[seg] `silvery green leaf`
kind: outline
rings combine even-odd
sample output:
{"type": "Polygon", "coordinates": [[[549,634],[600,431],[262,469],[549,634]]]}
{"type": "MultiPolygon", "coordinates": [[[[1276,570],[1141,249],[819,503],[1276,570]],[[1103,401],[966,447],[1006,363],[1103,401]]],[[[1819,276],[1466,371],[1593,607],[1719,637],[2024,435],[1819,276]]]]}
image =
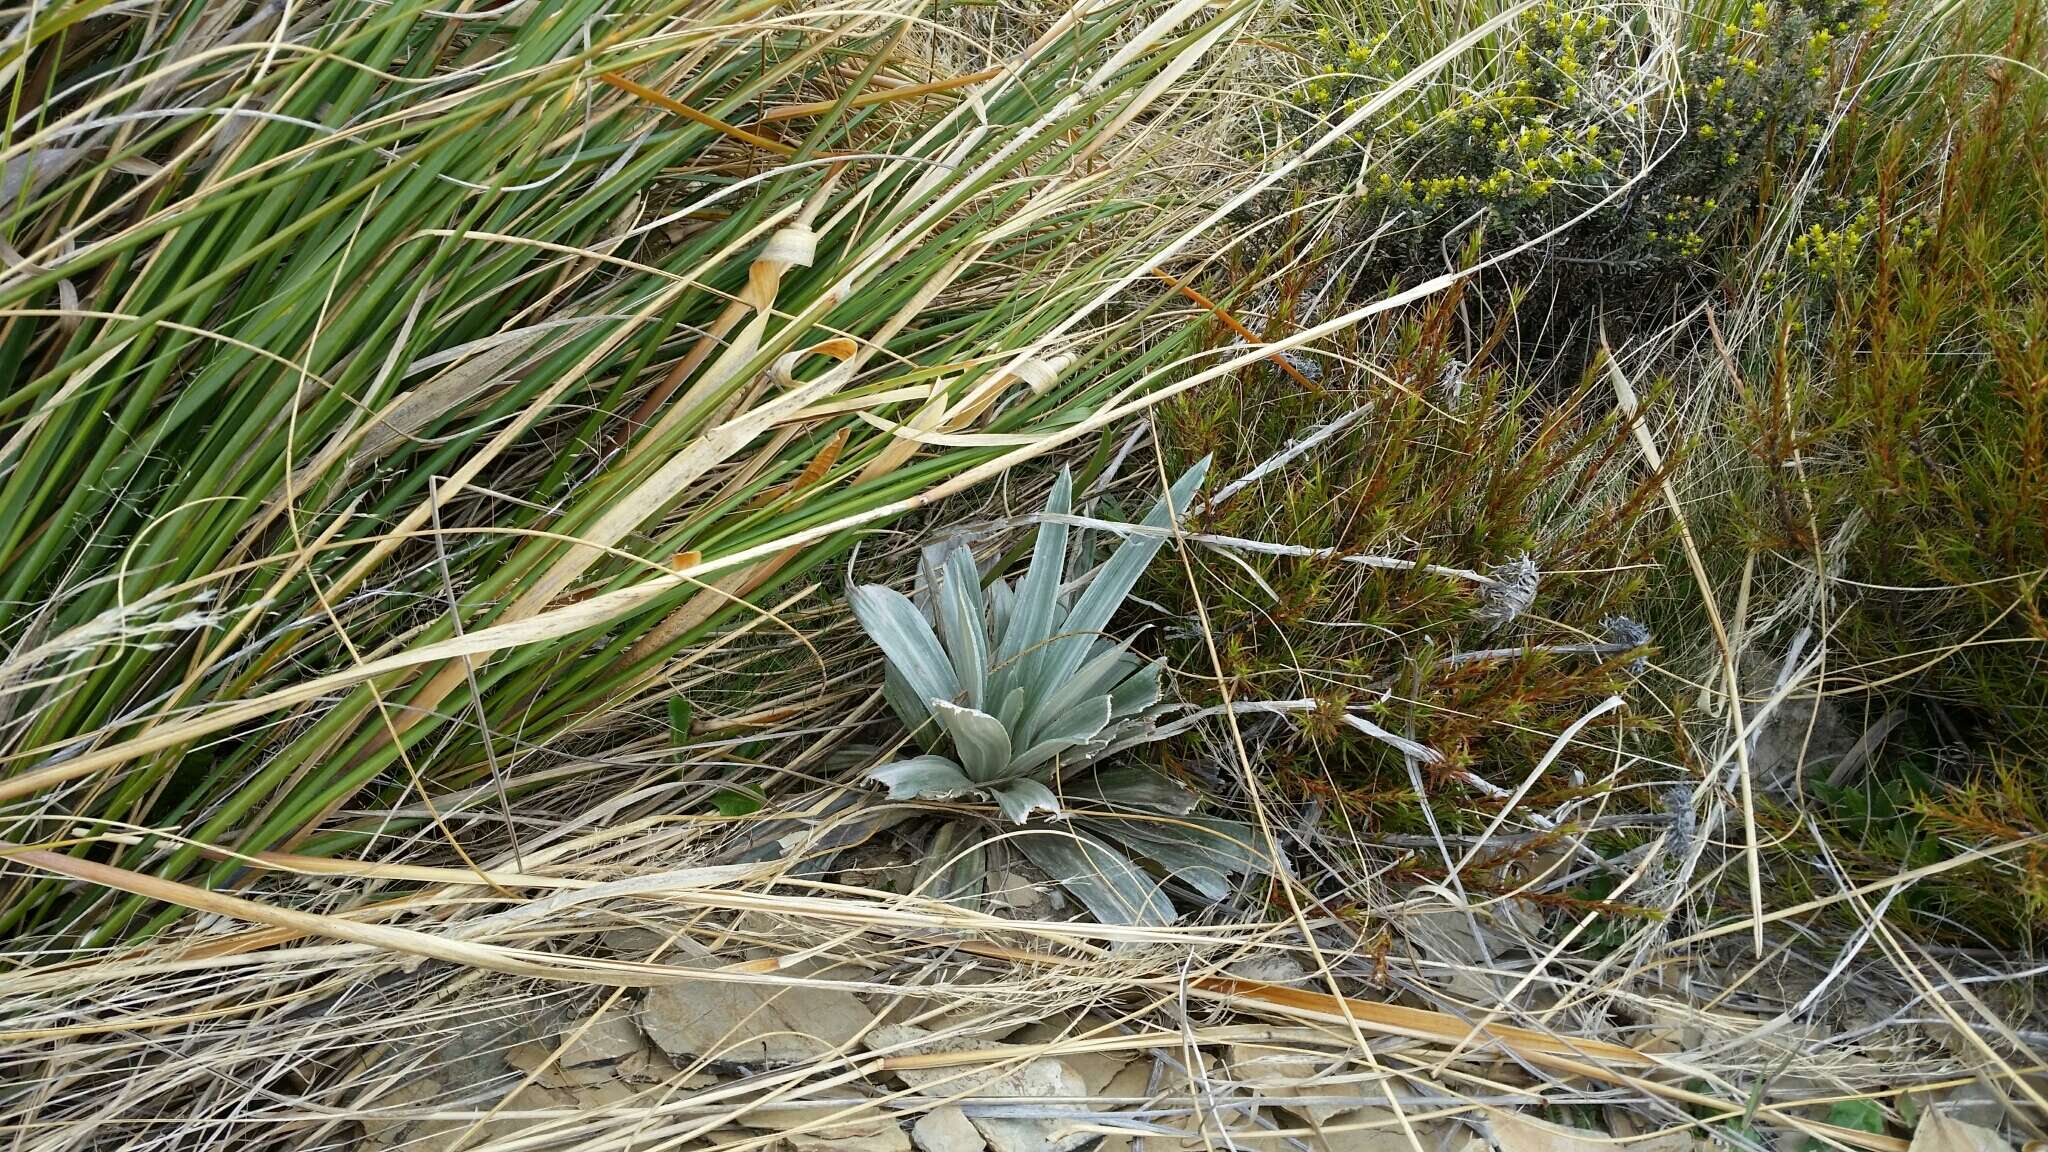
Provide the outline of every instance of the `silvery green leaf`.
{"type": "Polygon", "coordinates": [[[1159,661],[1148,661],[1111,690],[1112,719],[1121,719],[1141,714],[1152,708],[1161,698],[1160,684],[1162,665],[1159,661]]]}
{"type": "Polygon", "coordinates": [[[1214,902],[1228,898],[1233,888],[1232,875],[1197,844],[1178,842],[1156,837],[1130,834],[1128,821],[1110,822],[1090,820],[1083,822],[1084,826],[1118,843],[1133,856],[1142,857],[1158,867],[1168,882],[1182,884],[1192,889],[1205,901],[1214,902]]]}
{"type": "MultiPolygon", "coordinates": [[[[1057,597],[1062,580],[1068,530],[1066,524],[1048,521],[1040,524],[1029,567],[1021,581],[997,653],[997,669],[991,678],[991,692],[1001,694],[1020,681],[1054,629],[1057,597]]],[[[1049,495],[1045,511],[1058,515],[1071,513],[1071,474],[1063,468],[1049,495]]]]}
{"type": "Polygon", "coordinates": [[[945,821],[938,826],[932,842],[919,862],[914,878],[914,891],[964,907],[972,908],[979,905],[988,869],[985,843],[961,844],[969,835],[969,825],[959,821],[945,821]]]}
{"type": "Polygon", "coordinates": [[[1197,798],[1187,788],[1144,766],[1125,765],[1098,769],[1076,781],[1073,790],[1077,795],[1099,800],[1106,806],[1116,808],[1136,808],[1168,815],[1184,815],[1194,810],[1197,798]]]}
{"type": "Polygon", "coordinates": [[[1040,736],[1037,730],[1053,717],[1058,717],[1089,697],[1107,693],[1137,666],[1137,660],[1126,655],[1132,639],[1119,644],[1103,644],[1100,651],[1061,684],[1029,686],[1040,693],[1027,707],[1017,726],[1027,744],[1040,736]]]}
{"type": "Polygon", "coordinates": [[[914,799],[947,800],[974,793],[978,790],[976,784],[965,775],[957,764],[943,756],[923,755],[869,769],[865,775],[868,780],[886,785],[889,799],[914,799]]]}
{"type": "Polygon", "coordinates": [[[1014,607],[1014,593],[1010,584],[999,577],[993,580],[988,587],[987,594],[991,636],[1000,639],[1005,633],[1014,607]]]}
{"type": "Polygon", "coordinates": [[[1022,753],[1013,755],[1010,771],[1018,774],[1030,772],[1051,761],[1062,752],[1095,739],[1109,722],[1110,698],[1104,695],[1082,703],[1047,721],[1036,743],[1022,753]]]}
{"type": "Polygon", "coordinates": [[[1161,739],[1159,728],[1147,719],[1139,718],[1128,718],[1113,721],[1096,742],[1101,747],[1092,755],[1097,758],[1117,754],[1161,739]]]}
{"type": "Polygon", "coordinates": [[[1032,863],[1077,897],[1102,923],[1124,925],[1166,925],[1177,915],[1158,884],[1120,853],[1097,839],[1067,829],[1041,831],[1034,829],[1011,836],[1008,842],[1022,852],[1032,863]]]}
{"type": "Polygon", "coordinates": [[[920,700],[943,699],[957,699],[961,687],[932,628],[907,597],[880,585],[866,585],[854,587],[849,598],[856,618],[920,700]]]}
{"type": "Polygon", "coordinates": [[[1004,778],[1011,764],[1012,751],[1010,737],[999,719],[977,710],[936,699],[930,702],[934,717],[952,740],[954,748],[969,778],[980,785],[1004,778]]]}
{"type": "Polygon", "coordinates": [[[988,661],[987,634],[984,619],[984,599],[979,584],[979,573],[968,548],[956,547],[948,552],[944,562],[943,587],[934,591],[942,642],[962,692],[962,700],[971,707],[981,708],[988,661]]]}
{"type": "MultiPolygon", "coordinates": [[[[1082,664],[1095,638],[1106,626],[1152,558],[1165,543],[1163,535],[1132,535],[1126,537],[1089,583],[1060,626],[1061,637],[1047,644],[1032,666],[1032,679],[1040,683],[1061,684],[1082,664]]],[[[1167,497],[1158,502],[1143,523],[1146,528],[1166,529],[1188,507],[1210,464],[1206,456],[1171,486],[1167,497]]]]}
{"type": "Polygon", "coordinates": [[[1014,823],[1023,824],[1034,811],[1045,811],[1056,818],[1063,815],[1057,796],[1043,784],[1031,779],[1018,779],[994,786],[991,790],[1005,817],[1014,823]]]}
{"type": "Polygon", "coordinates": [[[1261,847],[1264,840],[1253,827],[1240,822],[1190,815],[1171,820],[1117,820],[1115,839],[1130,846],[1132,851],[1171,865],[1171,860],[1154,850],[1200,857],[1203,866],[1234,875],[1264,874],[1271,872],[1261,847]]]}
{"type": "Polygon", "coordinates": [[[935,733],[935,725],[928,709],[893,664],[885,660],[883,692],[884,700],[913,735],[920,747],[931,748],[935,733]]]}
{"type": "Polygon", "coordinates": [[[1028,701],[1026,691],[1020,686],[1010,690],[1003,699],[995,715],[1006,731],[1015,731],[1019,720],[1028,701]]]}

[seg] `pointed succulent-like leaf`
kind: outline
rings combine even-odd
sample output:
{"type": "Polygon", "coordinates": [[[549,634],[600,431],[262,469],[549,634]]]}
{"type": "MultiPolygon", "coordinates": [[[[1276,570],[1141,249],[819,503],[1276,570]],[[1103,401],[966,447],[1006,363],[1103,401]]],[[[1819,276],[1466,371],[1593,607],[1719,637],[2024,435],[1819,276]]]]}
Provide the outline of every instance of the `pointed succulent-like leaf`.
{"type": "Polygon", "coordinates": [[[1151,709],[1161,698],[1160,684],[1162,665],[1159,661],[1148,661],[1118,684],[1111,692],[1112,718],[1119,720],[1140,715],[1151,709]]]}
{"type": "Polygon", "coordinates": [[[967,776],[977,784],[986,784],[1005,778],[1009,773],[1012,757],[1011,741],[1005,728],[996,718],[978,710],[935,699],[931,703],[932,714],[949,737],[967,776]]]}
{"type": "Polygon", "coordinates": [[[979,583],[979,573],[969,548],[957,547],[947,553],[943,567],[943,587],[934,590],[941,639],[962,694],[962,701],[973,708],[984,708],[984,685],[988,662],[988,636],[984,619],[985,602],[979,583]]]}
{"type": "MultiPolygon", "coordinates": [[[[990,628],[989,635],[998,642],[1005,635],[1014,605],[1014,592],[1009,582],[999,577],[990,582],[987,591],[987,598],[990,628]]],[[[991,648],[991,663],[994,663],[994,644],[991,648]]]]}
{"type": "Polygon", "coordinates": [[[980,842],[964,844],[972,833],[971,825],[958,821],[947,821],[939,825],[925,854],[919,862],[914,877],[914,891],[964,907],[972,908],[979,905],[988,870],[986,845],[980,842]]]}
{"type": "Polygon", "coordinates": [[[1099,840],[1067,829],[1055,831],[1030,831],[1012,836],[1009,841],[1040,869],[1077,897],[1102,923],[1120,925],[1166,925],[1177,915],[1157,883],[1113,848],[1099,840]]]}
{"type": "Polygon", "coordinates": [[[1099,768],[1077,779],[1072,787],[1076,795],[1099,801],[1106,806],[1114,808],[1134,808],[1169,815],[1183,815],[1195,809],[1196,797],[1187,788],[1149,768],[1135,765],[1099,768]]]}
{"type": "Polygon", "coordinates": [[[1057,796],[1043,784],[1031,779],[1017,779],[992,787],[992,792],[1005,817],[1013,823],[1023,824],[1034,811],[1043,811],[1057,818],[1064,815],[1057,796]]]}
{"type": "MultiPolygon", "coordinates": [[[[1132,853],[1169,863],[1168,858],[1157,854],[1154,849],[1199,856],[1206,866],[1233,875],[1263,874],[1271,871],[1259,846],[1261,838],[1249,824],[1216,818],[1188,815],[1169,820],[1114,819],[1114,830],[1104,834],[1129,848],[1132,853]]],[[[1113,821],[1091,818],[1090,825],[1107,825],[1113,821]]]]}
{"type": "Polygon", "coordinates": [[[1106,694],[1081,703],[1047,722],[1036,743],[1013,758],[1010,769],[1013,774],[1031,773],[1050,763],[1062,753],[1095,739],[1109,722],[1110,698],[1106,694]]]}
{"type": "Polygon", "coordinates": [[[995,714],[1004,727],[1006,731],[1016,731],[1023,711],[1028,702],[1028,696],[1021,686],[1009,690],[1002,700],[995,714]]]}
{"type": "Polygon", "coordinates": [[[928,750],[934,744],[936,726],[927,707],[893,664],[884,660],[883,699],[912,734],[919,746],[928,750]]]}
{"type": "Polygon", "coordinates": [[[916,799],[943,800],[955,798],[977,792],[978,788],[953,761],[941,756],[925,755],[872,768],[866,774],[866,779],[887,786],[889,799],[916,799]]]}
{"type": "MultiPolygon", "coordinates": [[[[1097,635],[1105,628],[1155,554],[1165,543],[1164,536],[1135,534],[1126,537],[1109,559],[1102,565],[1060,625],[1060,638],[1045,645],[1031,666],[1030,678],[1037,683],[1058,684],[1074,673],[1084,660],[1097,635]]],[[[1147,528],[1164,529],[1176,521],[1180,513],[1186,510],[1210,463],[1205,456],[1170,487],[1168,497],[1159,501],[1142,524],[1147,528]]]]}
{"type": "MultiPolygon", "coordinates": [[[[1166,884],[1178,884],[1192,890],[1205,901],[1213,903],[1228,898],[1234,886],[1231,874],[1217,866],[1201,851],[1184,844],[1161,843],[1153,839],[1127,836],[1117,840],[1131,856],[1146,859],[1161,873],[1166,884]]],[[[1124,829],[1120,826],[1110,827],[1100,822],[1088,821],[1085,826],[1115,840],[1124,829]]]]}
{"type": "MultiPolygon", "coordinates": [[[[1056,625],[1057,596],[1062,580],[1068,532],[1066,524],[1049,521],[1040,524],[1030,564],[1020,583],[997,651],[997,667],[991,675],[991,691],[999,695],[1019,682],[1056,625]]],[[[1072,475],[1064,468],[1052,487],[1045,509],[1048,514],[1067,515],[1071,510],[1072,475]]]]}
{"type": "Polygon", "coordinates": [[[1029,702],[1016,727],[1024,743],[1035,742],[1039,735],[1037,729],[1053,718],[1062,715],[1085,699],[1110,692],[1124,678],[1137,668],[1138,660],[1127,655],[1133,637],[1120,644],[1102,644],[1099,651],[1062,683],[1055,684],[1029,702]]]}
{"type": "Polygon", "coordinates": [[[854,587],[849,600],[856,618],[921,701],[957,699],[960,685],[931,626],[910,600],[894,590],[877,584],[854,587]]]}

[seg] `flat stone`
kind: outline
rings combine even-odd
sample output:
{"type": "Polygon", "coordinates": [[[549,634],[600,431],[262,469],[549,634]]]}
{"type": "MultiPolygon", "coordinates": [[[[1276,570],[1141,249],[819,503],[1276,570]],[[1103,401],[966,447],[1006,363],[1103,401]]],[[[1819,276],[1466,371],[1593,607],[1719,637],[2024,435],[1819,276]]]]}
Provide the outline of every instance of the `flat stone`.
{"type": "Polygon", "coordinates": [[[573,1025],[564,1030],[563,1036],[566,1041],[559,1062],[564,1068],[573,1069],[592,1065],[611,1064],[642,1052],[647,1046],[647,1039],[627,1011],[614,1005],[593,1019],[573,1025]]]}
{"type": "Polygon", "coordinates": [[[996,982],[1000,977],[985,970],[971,969],[948,974],[937,986],[947,990],[933,995],[933,989],[908,988],[896,995],[870,995],[869,1000],[881,1021],[894,1024],[908,1024],[928,1031],[972,1034],[986,1042],[993,1043],[1031,1024],[1037,1016],[1030,1005],[1002,997],[999,991],[991,991],[984,1003],[972,1002],[974,987],[996,982]]]}
{"type": "MultiPolygon", "coordinates": [[[[1170,1131],[1163,1133],[1149,1130],[1142,1134],[1144,1152],[1213,1152],[1231,1145],[1224,1137],[1244,1137],[1258,1130],[1249,1110],[1235,1107],[1218,1113],[1202,1111],[1198,1102],[1195,1111],[1176,1116],[1163,1117],[1147,1122],[1170,1131]]],[[[1136,1143],[1130,1135],[1110,1135],[1092,1152],[1131,1152],[1136,1143]]],[[[1183,1095],[1161,1097],[1154,1106],[1160,1108],[1188,1106],[1189,1098],[1183,1095]]],[[[1264,1142],[1240,1141],[1236,1146],[1240,1148],[1262,1148],[1268,1145],[1264,1142]]],[[[1274,1142],[1273,1147],[1284,1146],[1274,1142]]]]}
{"type": "Polygon", "coordinates": [[[1909,1152],[2011,1152],[2012,1145],[1995,1130],[1950,1117],[1939,1111],[1926,1112],[1915,1128],[1909,1152]]]}
{"type": "Polygon", "coordinates": [[[652,1102],[650,1095],[644,1094],[642,1089],[616,1079],[597,1081],[564,1089],[580,1109],[611,1109],[636,1104],[645,1105],[652,1102]]]}
{"type": "Polygon", "coordinates": [[[606,931],[598,935],[598,944],[619,958],[640,962],[668,962],[685,953],[664,934],[651,929],[638,927],[626,927],[606,931]]]}
{"type": "Polygon", "coordinates": [[[661,1084],[690,1089],[709,1087],[720,1082],[720,1077],[702,1070],[688,1073],[664,1053],[650,1045],[640,1051],[621,1060],[610,1068],[620,1079],[637,1084],[661,1084]]]}
{"type": "MultiPolygon", "coordinates": [[[[1058,1058],[1039,1058],[997,1069],[962,1066],[896,1069],[895,1074],[914,1089],[933,1095],[965,1099],[1005,1098],[1083,1101],[1090,1094],[1086,1083],[1078,1072],[1058,1058]]],[[[1097,1141],[1095,1133],[1071,1131],[1074,1122],[1059,1116],[1025,1118],[972,1115],[968,1117],[993,1152],[1071,1152],[1097,1141]]],[[[911,1025],[887,1024],[875,1027],[864,1040],[870,1050],[888,1050],[894,1055],[973,1051],[987,1044],[982,1038],[937,1036],[911,1025]]]]}
{"type": "Polygon", "coordinates": [[[1519,1114],[1497,1109],[1488,1109],[1486,1114],[1499,1152],[1616,1152],[1624,1147],[1628,1152],[1687,1152],[1695,1146],[1696,1140],[1687,1132],[1674,1132],[1618,1144],[1608,1133],[1567,1127],[1519,1114]]]}
{"type": "Polygon", "coordinates": [[[1033,883],[1031,879],[1015,871],[997,871],[989,875],[985,899],[992,908],[1013,913],[1018,919],[1041,919],[1052,911],[1049,881],[1042,886],[1033,883]]]}
{"type": "Polygon", "coordinates": [[[877,1133],[852,1137],[832,1136],[804,1133],[790,1133],[781,1137],[785,1146],[790,1152],[912,1152],[911,1140],[901,1129],[892,1124],[877,1133]]]}
{"type": "MultiPolygon", "coordinates": [[[[836,989],[739,983],[725,980],[667,982],[650,989],[637,1016],[641,1030],[669,1056],[679,1059],[698,1058],[754,1066],[798,1063],[849,1047],[874,1018],[856,996],[836,989]]],[[[712,968],[717,963],[700,957],[683,967],[712,968]]]]}
{"type": "MultiPolygon", "coordinates": [[[[1082,1111],[1076,1108],[1075,1119],[1053,1116],[1031,1118],[970,1115],[970,1120],[981,1133],[991,1152],[1075,1152],[1100,1140],[1095,1132],[1074,1130],[1082,1111]]],[[[1005,1079],[1005,1087],[1015,1089],[1000,1094],[1028,1098],[1075,1100],[1086,1096],[1086,1086],[1077,1072],[1057,1059],[1043,1058],[1031,1061],[1005,1079]]]]}
{"type": "MultiPolygon", "coordinates": [[[[562,1117],[502,1115],[481,1125],[476,1136],[464,1143],[465,1148],[479,1147],[488,1142],[514,1137],[545,1125],[558,1134],[571,1131],[562,1117]]],[[[502,1112],[549,1111],[581,1107],[581,1103],[571,1090],[560,1090],[529,1083],[499,1105],[502,1112]]],[[[468,1121],[452,1122],[448,1128],[430,1135],[418,1144],[407,1143],[408,1150],[417,1147],[428,1152],[439,1152],[453,1146],[455,1141],[468,1127],[468,1121]]]]}
{"type": "Polygon", "coordinates": [[[403,1081],[381,1094],[368,1105],[378,1114],[361,1119],[366,1142],[380,1146],[394,1146],[418,1134],[418,1129],[437,1122],[407,1117],[393,1117],[384,1113],[420,1110],[441,1093],[442,1088],[437,1080],[422,1077],[403,1081]]]}
{"type": "Polygon", "coordinates": [[[1227,1051],[1231,1077],[1264,1103],[1286,1110],[1316,1126],[1328,1124],[1342,1116],[1384,1103],[1386,1097],[1370,1074],[1339,1057],[1264,1045],[1231,1045],[1227,1051]]]}
{"type": "MultiPolygon", "coordinates": [[[[1317,1132],[1307,1143],[1318,1152],[1415,1152],[1415,1146],[1399,1128],[1365,1127],[1361,1115],[1353,1114],[1317,1132]]],[[[1417,1124],[1415,1136],[1425,1152],[1437,1147],[1434,1133],[1417,1124]]]]}
{"type": "Polygon", "coordinates": [[[1082,1042],[1077,1037],[1093,1032],[1098,1026],[1075,1014],[1067,1014],[1025,1027],[1008,1039],[1011,1044],[1045,1046],[1052,1049],[1046,1055],[1059,1059],[1080,1074],[1090,1097],[1101,1094],[1107,1086],[1135,1058],[1127,1052],[1061,1051],[1059,1047],[1082,1042]]]}
{"type": "Polygon", "coordinates": [[[912,1142],[920,1152],[982,1152],[987,1144],[980,1132],[958,1107],[947,1106],[934,1109],[919,1118],[912,1128],[910,1135],[912,1142]]]}
{"type": "Polygon", "coordinates": [[[734,1118],[732,1122],[745,1128],[786,1133],[802,1127],[817,1136],[831,1138],[875,1137],[886,1138],[884,1129],[897,1130],[895,1118],[873,1106],[867,1097],[841,1091],[820,1099],[807,1099],[800,1105],[782,1105],[770,1104],[752,1108],[734,1118]]]}
{"type": "MultiPolygon", "coordinates": [[[[926,1068],[898,1068],[892,1072],[911,1088],[941,1096],[1017,1095],[1017,1080],[1022,1068],[980,1068],[967,1064],[926,1068]]],[[[916,1026],[903,1024],[880,1024],[869,1031],[862,1041],[870,1051],[887,1052],[892,1056],[974,1051],[988,1046],[988,1040],[977,1036],[941,1036],[916,1026]]]]}
{"type": "Polygon", "coordinates": [[[1146,1099],[1150,1092],[1154,1060],[1148,1056],[1131,1060],[1096,1095],[1107,1101],[1115,1102],[1113,1106],[1127,1109],[1135,1106],[1124,1102],[1146,1099]]]}
{"type": "Polygon", "coordinates": [[[2000,1095],[1983,1081],[1979,1080],[1958,1087],[1945,1095],[1938,1108],[1948,1117],[1979,1128],[1993,1129],[2004,1121],[2005,1107],[2000,1095]]]}

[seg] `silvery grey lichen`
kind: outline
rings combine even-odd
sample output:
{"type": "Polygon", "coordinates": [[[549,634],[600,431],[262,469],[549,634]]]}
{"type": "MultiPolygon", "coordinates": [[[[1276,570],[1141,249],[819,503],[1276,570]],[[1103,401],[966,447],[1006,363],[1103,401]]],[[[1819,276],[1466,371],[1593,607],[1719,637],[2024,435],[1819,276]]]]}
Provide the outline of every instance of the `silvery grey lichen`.
{"type": "Polygon", "coordinates": [[[1494,628],[1505,627],[1533,607],[1538,591],[1541,575],[1536,563],[1524,552],[1508,561],[1490,568],[1485,574],[1491,582],[1481,588],[1478,616],[1494,628]]]}
{"type": "MultiPolygon", "coordinates": [[[[1212,901],[1228,896],[1232,877],[1256,867],[1248,828],[1191,815],[1196,798],[1179,785],[1147,769],[1096,769],[1111,755],[1154,739],[1161,704],[1160,666],[1105,638],[1104,629],[1166,537],[1158,533],[1129,535],[1070,599],[1063,596],[1073,481],[1064,471],[1053,486],[1028,569],[1014,587],[998,577],[984,593],[976,563],[965,545],[949,548],[937,568],[925,611],[893,589],[870,584],[851,591],[852,611],[885,656],[884,695],[924,753],[868,770],[893,799],[991,798],[1007,822],[1022,825],[1041,812],[1067,825],[1056,832],[1038,824],[1005,838],[1108,923],[1165,923],[1175,916],[1159,882],[1125,856],[1125,850],[1153,861],[1168,878],[1212,901]]],[[[980,861],[973,846],[956,850],[943,891],[978,890],[980,861]]],[[[1207,469],[1205,459],[1171,487],[1172,507],[1184,511],[1207,469]]],[[[1163,499],[1143,523],[1165,529],[1173,517],[1163,499]]],[[[950,847],[958,839],[948,830],[941,838],[950,847]]]]}
{"type": "MultiPolygon", "coordinates": [[[[1616,615],[1602,620],[1600,626],[1606,641],[1610,644],[1623,646],[1632,649],[1646,646],[1652,641],[1652,635],[1648,628],[1629,617],[1616,615]]],[[[1647,669],[1647,657],[1639,656],[1628,665],[1631,672],[1639,674],[1647,669]]]]}

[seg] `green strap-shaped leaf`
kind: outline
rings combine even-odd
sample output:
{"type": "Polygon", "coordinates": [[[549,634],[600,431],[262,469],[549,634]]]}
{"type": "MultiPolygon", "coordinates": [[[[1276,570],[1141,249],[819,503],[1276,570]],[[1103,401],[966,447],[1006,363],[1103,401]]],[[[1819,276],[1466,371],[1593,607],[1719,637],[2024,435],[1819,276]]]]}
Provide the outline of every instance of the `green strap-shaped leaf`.
{"type": "Polygon", "coordinates": [[[1010,772],[1018,775],[1033,772],[1068,750],[1095,741],[1109,721],[1110,697],[1104,695],[1078,705],[1062,714],[1049,724],[1037,742],[1023,752],[1013,756],[1010,772]]]}
{"type": "Polygon", "coordinates": [[[1040,737],[1039,729],[1048,726],[1068,710],[1093,696],[1110,693],[1117,684],[1137,668],[1138,662],[1127,654],[1132,640],[1128,639],[1120,645],[1100,644],[1101,650],[1064,681],[1052,685],[1029,702],[1016,728],[1019,743],[1032,744],[1040,737]]]}
{"type": "Polygon", "coordinates": [[[1057,830],[1029,830],[1010,837],[1010,841],[1035,865],[1077,897],[1101,923],[1123,925],[1166,925],[1177,915],[1157,883],[1115,849],[1090,836],[1065,828],[1057,830]]]}
{"type": "Polygon", "coordinates": [[[957,764],[941,756],[923,755],[869,769],[865,775],[867,779],[887,786],[889,799],[916,799],[943,800],[956,798],[978,791],[977,785],[966,776],[957,764]]]}
{"type": "MultiPolygon", "coordinates": [[[[1060,625],[1061,637],[1045,645],[1030,666],[1030,682],[1042,685],[1060,684],[1081,666],[1098,634],[1105,628],[1149,562],[1165,542],[1163,535],[1128,535],[1108,561],[1101,567],[1060,625]]],[[[1142,524],[1149,529],[1165,529],[1187,508],[1208,469],[1209,459],[1205,456],[1172,485],[1167,498],[1160,499],[1142,524]]]]}
{"type": "Polygon", "coordinates": [[[979,573],[969,549],[957,546],[948,552],[945,560],[943,587],[934,590],[941,638],[962,693],[962,702],[977,709],[985,707],[984,692],[989,653],[984,608],[985,601],[979,583],[979,573]]]}
{"type": "Polygon", "coordinates": [[[971,824],[961,821],[945,821],[939,825],[923,858],[919,861],[914,874],[914,891],[967,908],[978,907],[988,871],[986,844],[981,842],[963,843],[977,831],[971,824]]]}
{"type": "Polygon", "coordinates": [[[1023,824],[1034,811],[1043,811],[1057,817],[1063,815],[1057,796],[1041,782],[1029,779],[1018,779],[996,786],[991,790],[1005,817],[1013,823],[1023,824]]]}
{"type": "Polygon", "coordinates": [[[1122,719],[1139,715],[1151,709],[1161,698],[1161,679],[1162,663],[1151,660],[1111,690],[1112,719],[1122,719]]]}
{"type": "Polygon", "coordinates": [[[1182,840],[1133,832],[1130,821],[1085,820],[1082,825],[1123,846],[1130,854],[1148,859],[1162,871],[1167,882],[1185,885],[1209,902],[1225,899],[1233,889],[1232,870],[1221,866],[1230,858],[1208,852],[1199,831],[1182,840]]]}
{"type": "Polygon", "coordinates": [[[849,600],[856,618],[921,701],[958,699],[961,687],[932,628],[907,597],[880,585],[862,585],[853,589],[849,600]]]}
{"type": "Polygon", "coordinates": [[[1124,846],[1131,854],[1155,861],[1169,872],[1173,878],[1198,889],[1209,899],[1219,899],[1229,891],[1230,876],[1264,874],[1270,871],[1263,854],[1256,849],[1256,834],[1250,826],[1225,820],[1189,816],[1173,821],[1123,819],[1085,819],[1083,825],[1124,846]]]}
{"type": "Polygon", "coordinates": [[[1004,727],[1006,731],[1015,731],[1028,700],[1025,690],[1020,686],[1008,691],[1004,696],[995,714],[1004,727]]]}
{"type": "Polygon", "coordinates": [[[1194,810],[1196,798],[1187,788],[1149,768],[1134,764],[1096,769],[1078,778],[1070,787],[1075,796],[1099,801],[1109,807],[1132,808],[1170,815],[1183,815],[1194,810]]]}
{"type": "Polygon", "coordinates": [[[885,660],[883,694],[885,700],[903,723],[911,731],[919,746],[928,749],[935,745],[936,726],[926,705],[893,664],[885,660]]]}
{"type": "Polygon", "coordinates": [[[1008,733],[998,719],[980,711],[941,700],[932,700],[931,707],[934,716],[951,740],[968,777],[980,785],[1002,780],[1011,774],[1012,748],[1008,733]]]}
{"type": "Polygon", "coordinates": [[[1014,605],[1014,592],[1008,581],[998,577],[989,583],[987,594],[990,628],[989,635],[1000,641],[1007,629],[1014,605]]]}
{"type": "MultiPolygon", "coordinates": [[[[1057,595],[1062,581],[1068,533],[1067,524],[1048,521],[1040,524],[1031,560],[1018,589],[997,652],[997,665],[990,675],[989,692],[999,699],[1015,686],[1026,682],[1026,671],[1036,660],[1056,623],[1057,595]]],[[[1044,511],[1059,516],[1071,512],[1071,474],[1063,468],[1050,494],[1044,511]]]]}

